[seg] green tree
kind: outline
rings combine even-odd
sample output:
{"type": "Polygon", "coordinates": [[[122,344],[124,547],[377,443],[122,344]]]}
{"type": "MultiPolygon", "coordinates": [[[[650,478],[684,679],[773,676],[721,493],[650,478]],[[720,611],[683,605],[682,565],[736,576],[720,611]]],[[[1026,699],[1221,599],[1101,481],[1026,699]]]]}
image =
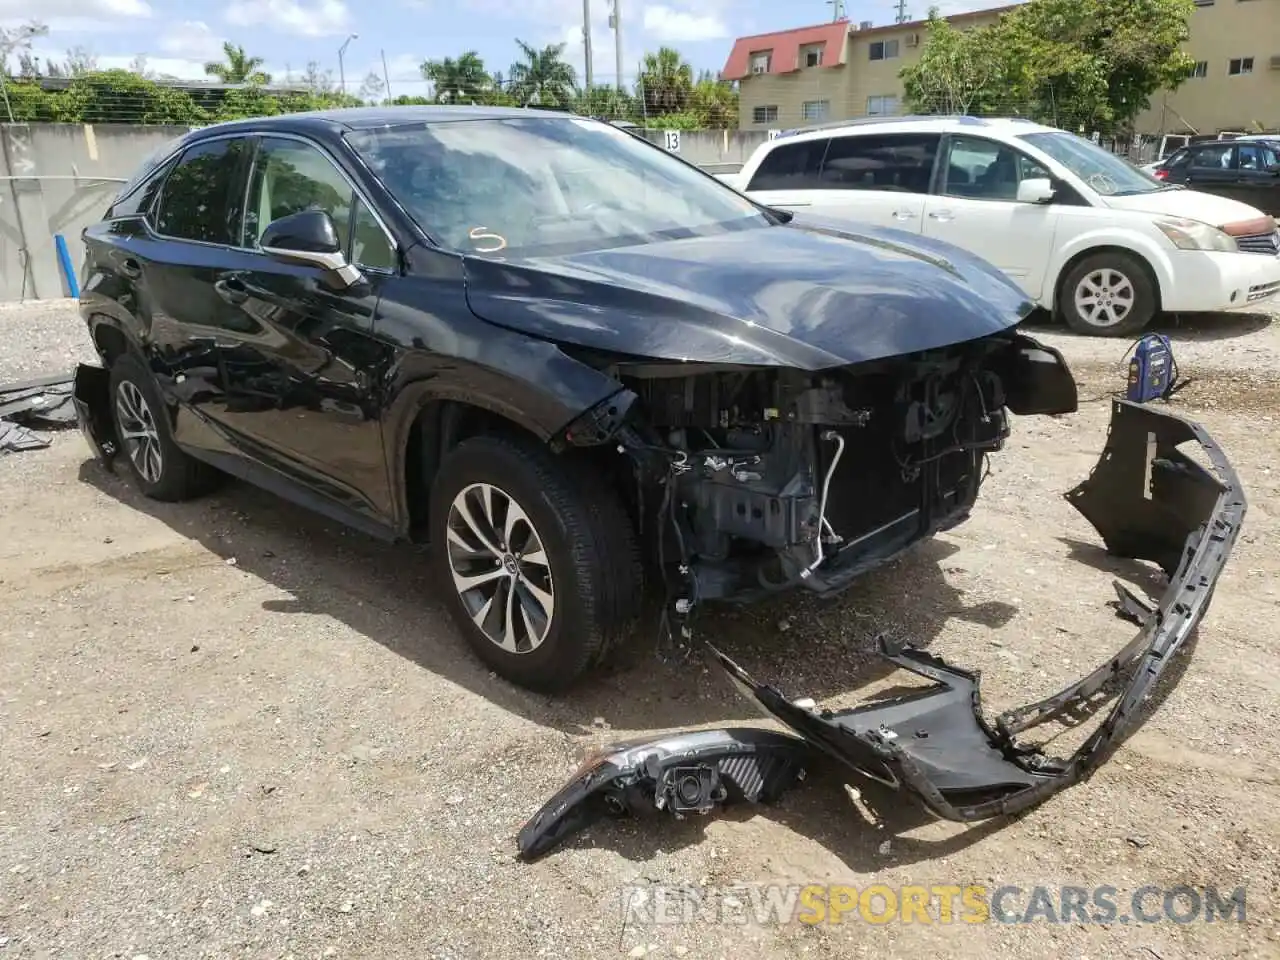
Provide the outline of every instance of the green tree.
{"type": "Polygon", "coordinates": [[[575,71],[563,58],[565,43],[549,45],[539,50],[522,41],[516,39],[524,60],[511,65],[509,94],[520,104],[534,103],[543,106],[569,107],[575,92],[575,71]]]}
{"type": "Polygon", "coordinates": [[[1000,111],[999,98],[1007,93],[1003,83],[1006,65],[996,37],[997,27],[958,29],[941,17],[936,7],[929,10],[927,38],[918,61],[899,72],[904,86],[904,98],[911,111],[919,113],[965,114],[987,114],[1000,111]]]}
{"type": "Polygon", "coordinates": [[[739,112],[739,95],[731,83],[724,81],[709,71],[703,71],[693,88],[692,99],[693,112],[700,118],[702,127],[713,129],[733,129],[737,127],[739,112]]]}
{"type": "Polygon", "coordinates": [[[919,62],[901,71],[908,107],[919,112],[1003,113],[1024,115],[1063,128],[1113,135],[1129,127],[1157,90],[1174,88],[1191,75],[1195,61],[1181,48],[1188,38],[1194,0],[1030,0],[987,27],[959,31],[939,19],[932,9],[927,38],[919,62]]]}
{"type": "Polygon", "coordinates": [[[483,61],[475,50],[463,53],[457,60],[447,57],[440,60],[430,60],[421,65],[422,76],[433,84],[436,101],[440,103],[476,103],[482,101],[486,93],[492,90],[492,81],[485,69],[483,61]]]}
{"type": "Polygon", "coordinates": [[[675,49],[663,46],[655,53],[646,53],[641,64],[641,73],[638,83],[638,95],[642,101],[645,115],[650,116],[686,110],[690,106],[694,81],[693,69],[675,49]]]}
{"type": "Polygon", "coordinates": [[[247,84],[268,85],[271,81],[271,76],[260,70],[265,61],[260,57],[250,57],[242,46],[234,45],[228,41],[223,43],[224,61],[210,61],[204,65],[205,74],[215,77],[224,84],[247,84]]]}
{"type": "Polygon", "coordinates": [[[185,91],[159,85],[127,70],[118,69],[88,73],[74,79],[66,91],[54,97],[52,111],[56,120],[63,122],[101,123],[122,122],[129,123],[193,125],[207,122],[206,116],[185,91]]]}
{"type": "Polygon", "coordinates": [[[1189,20],[1194,8],[1194,0],[1034,0],[1009,14],[1001,25],[1010,63],[1006,71],[1016,95],[1028,101],[1028,111],[1047,122],[1068,129],[1088,128],[1109,136],[1129,127],[1137,115],[1149,106],[1151,97],[1157,90],[1174,88],[1192,75],[1195,60],[1182,49],[1190,34],[1189,20]]]}

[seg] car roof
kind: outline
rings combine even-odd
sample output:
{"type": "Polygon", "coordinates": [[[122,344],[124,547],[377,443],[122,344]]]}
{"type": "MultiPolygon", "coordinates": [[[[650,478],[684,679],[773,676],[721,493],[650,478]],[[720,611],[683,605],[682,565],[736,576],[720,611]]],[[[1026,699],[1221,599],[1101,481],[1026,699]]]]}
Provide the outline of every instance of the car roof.
{"type": "Polygon", "coordinates": [[[282,131],[314,131],[321,129],[331,131],[373,129],[427,123],[530,117],[571,117],[569,113],[541,109],[466,105],[407,105],[399,106],[355,107],[301,112],[222,122],[198,129],[189,143],[207,136],[218,136],[239,131],[250,132],[269,130],[282,131]]]}
{"type": "Polygon", "coordinates": [[[935,116],[878,117],[839,121],[785,130],[771,142],[819,139],[842,134],[866,134],[890,131],[904,133],[975,132],[979,130],[1011,136],[1034,132],[1058,132],[1058,128],[1047,126],[1020,117],[976,117],[957,115],[935,116]]]}

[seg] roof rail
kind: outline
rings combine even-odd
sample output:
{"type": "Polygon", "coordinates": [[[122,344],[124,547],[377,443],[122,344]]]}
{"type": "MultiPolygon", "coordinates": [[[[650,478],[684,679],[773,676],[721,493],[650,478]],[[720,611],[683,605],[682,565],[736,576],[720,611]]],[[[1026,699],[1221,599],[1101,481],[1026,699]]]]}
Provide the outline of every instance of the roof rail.
{"type": "Polygon", "coordinates": [[[930,120],[948,120],[980,125],[986,123],[983,118],[964,115],[946,114],[914,115],[875,116],[861,117],[791,128],[781,131],[779,137],[789,136],[825,130],[876,124],[929,121],[930,120]]]}

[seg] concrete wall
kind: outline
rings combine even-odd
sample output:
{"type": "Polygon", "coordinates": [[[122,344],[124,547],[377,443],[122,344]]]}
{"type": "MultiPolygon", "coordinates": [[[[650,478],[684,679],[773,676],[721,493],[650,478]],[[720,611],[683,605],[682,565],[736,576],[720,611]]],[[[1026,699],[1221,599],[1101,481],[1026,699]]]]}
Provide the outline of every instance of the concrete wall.
{"type": "MultiPolygon", "coordinates": [[[[678,149],[680,156],[690,162],[706,168],[711,172],[721,172],[720,168],[736,168],[745,163],[757,146],[768,139],[768,129],[763,129],[756,131],[730,131],[726,130],[680,131],[678,149]]],[[[667,147],[667,132],[662,130],[644,130],[645,138],[660,146],[667,147]]]]}
{"type": "Polygon", "coordinates": [[[50,124],[12,125],[0,125],[0,301],[61,297],[69,294],[59,266],[53,236],[64,235],[78,279],[84,253],[80,237],[82,229],[99,219],[119,188],[145,158],[168,141],[186,132],[187,127],[112,125],[50,124]]]}

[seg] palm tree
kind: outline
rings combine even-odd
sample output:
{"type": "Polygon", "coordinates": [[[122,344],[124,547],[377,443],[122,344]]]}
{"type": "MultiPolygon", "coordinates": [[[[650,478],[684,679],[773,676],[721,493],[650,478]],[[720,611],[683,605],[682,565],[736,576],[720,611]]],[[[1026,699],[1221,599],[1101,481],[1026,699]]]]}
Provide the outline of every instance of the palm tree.
{"type": "Polygon", "coordinates": [[[203,65],[206,75],[217,77],[223,84],[250,84],[265,85],[271,83],[271,77],[260,69],[265,61],[260,57],[249,57],[243,47],[227,42],[222,45],[226,61],[211,61],[203,65]]]}
{"type": "Polygon", "coordinates": [[[448,103],[474,103],[490,88],[492,81],[485,70],[483,61],[475,50],[464,52],[457,60],[447,57],[437,61],[433,60],[423,63],[420,69],[424,78],[433,83],[437,102],[448,103]]]}
{"type": "Polygon", "coordinates": [[[549,45],[539,50],[518,39],[517,44],[520,48],[525,60],[510,67],[511,94],[521,104],[534,103],[545,106],[568,106],[572,101],[576,81],[574,68],[563,60],[565,43],[549,45]]]}
{"type": "Polygon", "coordinates": [[[693,69],[676,50],[668,47],[661,47],[658,52],[645,54],[641,67],[640,90],[647,115],[658,115],[689,109],[694,79],[693,69]]]}

